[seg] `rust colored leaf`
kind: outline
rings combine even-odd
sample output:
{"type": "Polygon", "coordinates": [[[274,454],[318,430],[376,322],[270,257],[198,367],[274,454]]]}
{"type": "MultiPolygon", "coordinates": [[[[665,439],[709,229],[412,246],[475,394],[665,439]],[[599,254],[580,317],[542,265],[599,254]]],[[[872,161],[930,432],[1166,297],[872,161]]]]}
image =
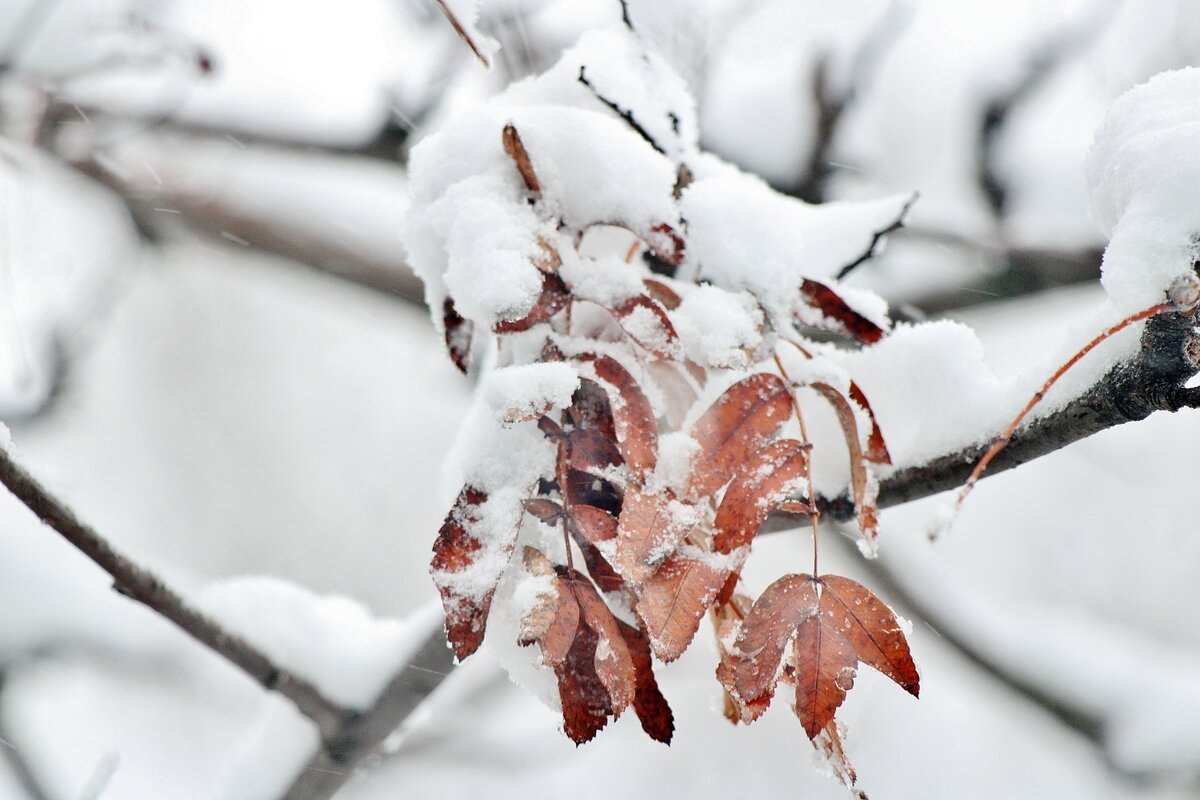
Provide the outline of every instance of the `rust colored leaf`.
{"type": "Polygon", "coordinates": [[[642,629],[617,620],[620,629],[633,662],[636,688],[633,705],[645,733],[655,740],[668,745],[673,737],[674,725],[673,712],[659,689],[654,672],[649,641],[642,629]]]}
{"type": "Polygon", "coordinates": [[[781,378],[771,373],[758,373],[740,381],[727,389],[699,419],[692,428],[691,434],[701,447],[693,462],[688,492],[693,496],[710,496],[733,476],[733,471],[779,431],[791,414],[791,400],[789,392],[781,378]]]}
{"type": "Polygon", "coordinates": [[[873,411],[865,395],[857,384],[851,380],[849,388],[849,399],[865,411],[871,422],[871,429],[865,458],[872,463],[880,465],[891,465],[891,458],[886,443],[873,411]]]}
{"type": "Polygon", "coordinates": [[[620,465],[623,461],[619,447],[616,426],[607,392],[595,382],[581,377],[579,386],[572,397],[572,404],[564,411],[564,421],[568,428],[566,436],[569,441],[568,464],[574,469],[585,471],[601,470],[620,465]]]}
{"type": "Polygon", "coordinates": [[[590,359],[598,378],[616,391],[617,403],[610,403],[615,429],[617,446],[626,463],[639,481],[643,481],[656,465],[658,444],[657,423],[652,406],[631,374],[616,360],[608,356],[594,356],[590,359]]]}
{"type": "Polygon", "coordinates": [[[558,681],[563,711],[564,731],[578,744],[589,740],[613,718],[618,716],[637,699],[637,665],[621,626],[587,578],[571,568],[552,564],[536,549],[527,546],[524,552],[526,571],[538,578],[553,577],[552,590],[539,595],[532,609],[522,622],[521,645],[540,644],[544,664],[554,668],[558,681]]]}
{"type": "Polygon", "coordinates": [[[645,583],[638,594],[635,610],[643,622],[654,653],[665,662],[673,661],[684,652],[694,637],[707,608],[712,604],[727,577],[727,571],[714,566],[707,560],[703,552],[685,545],[681,547],[664,562],[645,583]]]}
{"type": "Polygon", "coordinates": [[[878,342],[886,335],[886,331],[854,310],[831,288],[816,281],[804,279],[801,286],[801,294],[810,306],[818,310],[836,332],[843,333],[860,342],[870,344],[878,342]]]}
{"type": "Polygon", "coordinates": [[[661,358],[672,359],[676,356],[678,336],[664,308],[647,295],[636,295],[609,309],[627,335],[645,349],[661,358]]]}
{"type": "Polygon", "coordinates": [[[749,544],[772,510],[805,485],[808,468],[806,449],[800,442],[792,439],[784,439],[767,444],[738,468],[722,499],[715,520],[716,533],[713,540],[713,551],[729,554],[739,547],[749,544]]]}
{"type": "Polygon", "coordinates": [[[842,739],[842,733],[839,729],[839,725],[836,719],[828,723],[818,736],[812,740],[815,748],[820,752],[835,775],[847,788],[851,789],[856,800],[868,800],[866,794],[860,790],[854,790],[857,780],[857,775],[844,750],[842,739]]]}
{"type": "Polygon", "coordinates": [[[469,370],[474,330],[474,323],[464,318],[457,312],[452,298],[448,297],[443,301],[443,319],[444,339],[447,350],[454,364],[465,375],[469,370]]]}
{"type": "Polygon", "coordinates": [[[505,151],[514,162],[528,190],[535,196],[540,194],[540,184],[533,169],[530,157],[515,127],[510,123],[504,126],[502,133],[502,142],[505,151]]]}
{"type": "Polygon", "coordinates": [[[573,594],[569,592],[563,593],[554,565],[539,551],[531,547],[525,547],[523,558],[526,571],[536,577],[553,577],[550,590],[539,595],[533,607],[522,621],[518,642],[522,647],[538,642],[541,646],[543,661],[547,666],[556,667],[564,662],[573,643],[579,621],[580,611],[573,594]]]}
{"type": "Polygon", "coordinates": [[[840,391],[825,383],[813,383],[812,388],[821,394],[832,406],[842,428],[848,452],[850,464],[851,486],[858,522],[864,538],[868,545],[872,546],[878,534],[878,521],[873,488],[867,470],[866,457],[863,451],[857,425],[857,420],[850,402],[840,391]]]}
{"type": "Polygon", "coordinates": [[[524,507],[527,512],[538,518],[543,522],[550,524],[557,522],[565,513],[562,507],[557,502],[542,498],[532,498],[524,500],[524,507]]]}
{"type": "Polygon", "coordinates": [[[685,253],[685,242],[681,235],[671,226],[665,223],[659,223],[652,226],[647,242],[655,256],[670,266],[678,266],[682,263],[685,253]]]}
{"type": "Polygon", "coordinates": [[[570,291],[559,275],[552,272],[543,274],[542,292],[530,310],[525,316],[518,319],[497,322],[493,327],[494,333],[507,333],[525,331],[537,324],[547,321],[565,307],[571,296],[570,291]]]}
{"type": "Polygon", "coordinates": [[[501,575],[497,572],[491,588],[481,596],[463,593],[453,580],[438,580],[442,576],[450,576],[473,567],[475,560],[483,546],[475,534],[479,508],[487,499],[487,494],[467,484],[462,489],[441,528],[434,544],[431,573],[438,587],[444,608],[447,638],[460,662],[477,650],[484,637],[487,619],[496,584],[501,575]]]}
{"type": "Polygon", "coordinates": [[[623,493],[618,486],[604,478],[592,473],[571,469],[567,476],[568,485],[565,493],[567,505],[572,507],[585,505],[600,508],[614,516],[619,516],[623,503],[623,493]]]}
{"type": "Polygon", "coordinates": [[[574,505],[568,516],[570,532],[583,553],[588,572],[601,590],[605,592],[615,592],[624,588],[624,581],[609,563],[602,553],[599,545],[617,538],[617,519],[605,510],[588,505],[574,505]]]}
{"type": "Polygon", "coordinates": [[[671,509],[671,498],[664,494],[642,493],[632,489],[626,492],[619,520],[615,567],[624,578],[636,587],[643,585],[677,548],[691,529],[690,525],[682,524],[671,509]]]}
{"type": "MultiPolygon", "coordinates": [[[[722,601],[719,597],[714,609],[718,651],[720,660],[716,672],[717,678],[725,690],[724,714],[731,722],[749,724],[758,719],[770,707],[771,693],[747,701],[742,699],[736,688],[735,661],[727,646],[735,641],[743,620],[753,606],[748,596],[728,590],[727,600],[722,601]]],[[[732,582],[737,576],[731,576],[732,582]]]]}
{"type": "Polygon", "coordinates": [[[649,296],[660,304],[669,311],[677,309],[681,305],[682,301],[681,297],[671,288],[666,284],[658,280],[647,278],[642,281],[649,296]]]}
{"type": "Polygon", "coordinates": [[[915,696],[919,693],[919,678],[903,633],[891,610],[862,585],[839,576],[788,575],[773,583],[757,601],[742,624],[734,649],[734,691],[742,702],[757,701],[773,693],[786,646],[794,638],[796,712],[810,739],[814,739],[828,726],[854,682],[859,661],[875,668],[915,696]]]}

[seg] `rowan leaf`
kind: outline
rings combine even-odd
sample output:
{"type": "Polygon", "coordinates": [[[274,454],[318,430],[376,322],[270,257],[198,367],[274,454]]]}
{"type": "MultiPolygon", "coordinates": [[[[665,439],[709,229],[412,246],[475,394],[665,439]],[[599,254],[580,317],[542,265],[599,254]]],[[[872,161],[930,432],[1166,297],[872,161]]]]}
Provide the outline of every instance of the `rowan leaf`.
{"type": "Polygon", "coordinates": [[[563,434],[569,442],[568,464],[574,469],[586,471],[601,470],[621,464],[623,460],[618,444],[616,426],[607,392],[594,381],[580,377],[580,383],[573,395],[571,404],[564,412],[564,421],[568,427],[563,434]]]}
{"type": "Polygon", "coordinates": [[[851,381],[849,387],[849,399],[863,409],[871,421],[871,430],[865,455],[866,460],[879,465],[891,465],[891,458],[881,430],[874,413],[865,395],[855,382],[851,381]]]}
{"type": "Polygon", "coordinates": [[[661,281],[647,277],[643,282],[648,294],[656,301],[669,311],[677,309],[682,303],[682,299],[677,292],[661,281]]]}
{"type": "Polygon", "coordinates": [[[445,345],[453,363],[462,373],[467,374],[469,370],[474,332],[474,323],[464,318],[457,312],[453,299],[448,296],[443,303],[443,328],[445,345]]]}
{"type": "MultiPolygon", "coordinates": [[[[602,592],[619,592],[625,585],[624,579],[616,572],[600,548],[617,537],[617,519],[605,510],[589,505],[573,505],[567,515],[569,531],[583,553],[588,572],[602,592]]],[[[616,545],[611,545],[606,547],[610,552],[616,545]]]]}
{"type": "Polygon", "coordinates": [[[610,308],[610,310],[627,335],[638,344],[650,352],[662,358],[673,359],[677,355],[678,335],[665,310],[648,295],[635,295],[610,308]]]}
{"type": "Polygon", "coordinates": [[[849,400],[838,390],[826,383],[812,383],[812,388],[821,394],[832,406],[842,428],[849,456],[851,483],[858,523],[868,547],[873,547],[878,534],[878,522],[874,488],[867,470],[866,459],[859,436],[857,420],[849,400]]]}
{"type": "Polygon", "coordinates": [[[843,333],[860,342],[870,345],[879,341],[887,334],[885,330],[853,309],[831,288],[819,282],[808,279],[804,279],[801,285],[801,295],[810,306],[820,312],[826,323],[825,327],[839,333],[843,333]]]}
{"type": "Polygon", "coordinates": [[[706,554],[693,546],[683,545],[667,558],[638,591],[635,611],[644,624],[654,653],[664,662],[673,661],[684,652],[694,637],[707,608],[712,604],[727,577],[729,571],[711,563],[706,554]]]}
{"type": "Polygon", "coordinates": [[[618,529],[615,566],[620,574],[635,587],[643,585],[676,549],[692,528],[687,519],[681,519],[671,505],[671,500],[666,494],[631,491],[626,492],[618,522],[618,529]]]}
{"type": "Polygon", "coordinates": [[[792,439],[774,441],[760,449],[748,460],[739,466],[721,501],[714,523],[716,530],[712,545],[714,551],[727,554],[742,546],[749,544],[771,511],[791,495],[803,487],[808,473],[808,461],[806,449],[800,442],[792,439]]]}
{"type": "Polygon", "coordinates": [[[616,517],[621,513],[624,494],[616,484],[596,474],[570,468],[567,477],[567,486],[564,495],[568,506],[593,506],[603,510],[616,517]]]}
{"type": "Polygon", "coordinates": [[[539,642],[543,655],[543,663],[555,668],[565,660],[574,640],[579,621],[580,612],[578,604],[572,592],[563,593],[555,567],[539,550],[526,546],[523,555],[523,561],[527,572],[535,577],[551,579],[549,590],[538,595],[532,608],[521,621],[521,627],[518,643],[524,646],[539,642]]]}
{"type": "Polygon", "coordinates": [[[636,688],[633,706],[645,733],[655,740],[668,745],[673,737],[674,725],[673,712],[658,686],[654,672],[649,641],[643,630],[618,619],[618,624],[633,662],[636,688]]]}
{"type": "Polygon", "coordinates": [[[657,423],[652,406],[631,374],[615,359],[604,355],[583,357],[592,362],[597,377],[615,391],[616,402],[610,402],[611,415],[615,427],[616,443],[625,462],[639,481],[644,481],[656,465],[658,445],[657,423]]]}
{"type": "Polygon", "coordinates": [[[745,618],[732,653],[734,660],[734,689],[741,702],[754,702],[771,696],[779,677],[787,642],[794,641],[795,711],[810,739],[814,739],[828,726],[853,684],[859,662],[872,666],[915,696],[919,694],[919,678],[904,635],[892,611],[865,587],[841,576],[786,575],[768,587],[745,618]]]}
{"type": "Polygon", "coordinates": [[[635,701],[634,663],[617,620],[594,587],[584,576],[567,568],[560,568],[560,580],[569,581],[579,605],[584,623],[598,634],[601,645],[595,657],[595,669],[609,694],[613,715],[618,716],[635,701]]]}
{"type": "Polygon", "coordinates": [[[791,396],[783,380],[772,373],[758,373],[745,378],[727,389],[693,425],[691,435],[700,448],[693,461],[688,493],[695,497],[709,496],[729,480],[738,466],[746,461],[780,430],[791,414],[791,396]]]}
{"type": "MultiPolygon", "coordinates": [[[[438,587],[444,608],[447,637],[459,662],[474,653],[482,642],[493,596],[502,568],[476,578],[469,589],[456,577],[469,570],[486,567],[475,562],[484,547],[474,531],[479,520],[479,508],[487,499],[487,494],[467,484],[462,489],[439,531],[433,550],[431,573],[438,587]],[[477,591],[480,584],[490,585],[484,591],[477,591]]],[[[514,543],[508,543],[509,553],[514,543]]]]}
{"type": "Polygon", "coordinates": [[[502,133],[502,143],[505,151],[514,162],[528,190],[535,196],[540,194],[540,184],[533,169],[530,157],[515,127],[510,123],[504,126],[502,133]]]}
{"type": "Polygon", "coordinates": [[[502,320],[495,323],[492,330],[496,333],[510,333],[528,330],[537,324],[546,322],[565,307],[571,296],[570,291],[559,275],[554,272],[543,273],[543,283],[541,292],[528,313],[523,317],[512,320],[502,320]]]}

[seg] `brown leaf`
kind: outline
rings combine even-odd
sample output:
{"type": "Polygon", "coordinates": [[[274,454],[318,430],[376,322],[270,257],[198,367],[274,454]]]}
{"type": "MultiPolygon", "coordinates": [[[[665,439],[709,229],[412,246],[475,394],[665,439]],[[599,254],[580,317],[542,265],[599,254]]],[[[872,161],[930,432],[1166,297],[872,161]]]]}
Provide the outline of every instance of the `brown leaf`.
{"type": "Polygon", "coordinates": [[[530,157],[515,127],[510,123],[504,126],[502,133],[502,141],[505,152],[512,158],[528,190],[535,196],[540,194],[540,184],[533,169],[530,157]]]}
{"type": "Polygon", "coordinates": [[[844,750],[842,739],[842,733],[839,729],[839,724],[836,719],[830,721],[817,737],[812,740],[815,748],[820,752],[836,777],[849,789],[851,789],[856,800],[868,800],[867,795],[860,790],[854,790],[857,780],[857,775],[844,750]]]}
{"type": "Polygon", "coordinates": [[[729,554],[737,548],[749,544],[771,511],[790,496],[804,486],[808,468],[806,449],[800,442],[792,439],[774,441],[763,447],[739,467],[724,494],[715,519],[716,532],[712,545],[715,552],[729,554]]]}
{"type": "Polygon", "coordinates": [[[651,227],[650,234],[646,240],[655,256],[670,266],[678,266],[682,263],[685,253],[685,241],[673,227],[665,223],[658,223],[651,227]]]}
{"type": "Polygon", "coordinates": [[[743,623],[734,649],[734,689],[744,703],[767,697],[773,692],[787,643],[794,638],[796,712],[810,739],[814,739],[831,721],[853,683],[859,661],[871,665],[915,696],[919,691],[919,678],[903,633],[891,611],[866,588],[846,578],[835,576],[788,575],[773,583],[756,602],[743,623]]]}
{"type": "Polygon", "coordinates": [[[684,545],[668,558],[645,583],[638,594],[635,610],[644,623],[654,653],[665,662],[673,661],[684,652],[694,637],[706,610],[713,602],[726,579],[728,571],[714,566],[706,560],[704,553],[684,545]]]}
{"type": "Polygon", "coordinates": [[[623,460],[618,444],[616,426],[607,392],[595,382],[585,378],[580,378],[580,384],[573,395],[571,405],[564,411],[564,422],[570,427],[565,434],[569,441],[568,464],[574,469],[585,471],[601,470],[620,465],[623,460]]]}
{"type": "Polygon", "coordinates": [[[669,311],[677,309],[682,304],[682,297],[666,284],[658,280],[650,278],[645,278],[643,282],[649,296],[660,304],[669,311]]]}
{"type": "Polygon", "coordinates": [[[565,307],[571,296],[570,291],[559,275],[552,272],[543,274],[542,291],[529,312],[523,317],[513,320],[504,320],[495,323],[492,330],[496,333],[507,333],[525,331],[537,324],[547,321],[565,307]]]}
{"type": "Polygon", "coordinates": [[[617,445],[625,462],[639,481],[643,481],[656,465],[658,442],[657,423],[652,406],[633,377],[621,364],[611,357],[602,355],[584,357],[592,361],[597,377],[616,391],[617,402],[610,403],[615,429],[617,445]]]}
{"type": "Polygon", "coordinates": [[[668,745],[673,737],[674,725],[673,712],[659,689],[653,669],[649,640],[643,631],[618,619],[617,622],[633,661],[636,689],[633,705],[645,733],[655,740],[668,745]]]}
{"type": "Polygon", "coordinates": [[[536,548],[526,547],[524,557],[527,572],[536,577],[554,576],[553,591],[539,595],[533,607],[522,622],[521,645],[540,644],[545,664],[554,668],[558,680],[564,720],[564,731],[578,744],[589,740],[613,718],[619,716],[637,697],[637,666],[621,626],[587,578],[569,567],[552,565],[536,548]]]}
{"type": "Polygon", "coordinates": [[[873,545],[878,533],[878,521],[873,488],[867,470],[866,461],[858,431],[857,420],[850,402],[840,391],[825,383],[813,383],[812,388],[821,394],[832,406],[842,428],[849,455],[851,486],[859,526],[868,545],[873,545]]]}
{"type": "Polygon", "coordinates": [[[572,469],[568,471],[566,497],[567,506],[593,506],[601,509],[616,517],[621,513],[623,502],[623,493],[617,485],[597,474],[572,469]]]}
{"type": "Polygon", "coordinates": [[[774,436],[790,417],[792,401],[787,387],[778,376],[768,373],[758,373],[740,381],[727,389],[697,421],[690,434],[700,446],[692,465],[689,492],[694,497],[710,496],[732,476],[735,469],[774,436]]]}
{"type": "Polygon", "coordinates": [[[599,588],[605,592],[615,592],[624,588],[624,581],[614,569],[602,553],[599,546],[616,538],[617,534],[617,519],[605,510],[588,505],[573,505],[568,516],[569,531],[583,553],[588,572],[599,588]]]}
{"type": "Polygon", "coordinates": [[[454,580],[438,580],[442,576],[452,576],[475,566],[475,560],[483,546],[474,532],[478,519],[479,508],[487,499],[487,494],[467,484],[461,491],[439,532],[433,548],[434,555],[431,564],[431,573],[438,587],[444,607],[447,638],[454,650],[458,660],[463,660],[477,650],[484,637],[488,614],[500,572],[496,573],[489,589],[481,595],[461,592],[454,580]]]}
{"type": "Polygon", "coordinates": [[[664,494],[642,493],[632,489],[626,492],[619,519],[615,567],[624,578],[636,587],[642,585],[676,549],[691,529],[690,525],[682,524],[672,511],[670,497],[664,494]]]}
{"type": "Polygon", "coordinates": [[[531,498],[524,501],[524,507],[527,512],[538,518],[543,522],[549,524],[555,524],[565,513],[562,507],[557,502],[542,498],[531,498]]]}
{"type": "Polygon", "coordinates": [[[716,672],[717,678],[725,690],[724,714],[731,722],[749,724],[758,719],[769,708],[771,693],[747,701],[742,699],[736,688],[735,661],[726,644],[735,641],[743,620],[753,605],[747,596],[729,590],[728,599],[722,603],[720,597],[713,609],[717,638],[717,646],[720,660],[716,672]]]}
{"type": "Polygon", "coordinates": [[[830,328],[836,332],[843,333],[858,341],[868,344],[876,343],[886,335],[886,331],[854,310],[831,288],[821,283],[808,279],[804,279],[801,286],[801,294],[811,307],[817,309],[828,322],[830,328]]]}
{"type": "Polygon", "coordinates": [[[457,312],[452,298],[448,297],[443,301],[443,319],[444,341],[452,361],[461,372],[466,374],[469,370],[474,330],[474,323],[464,318],[457,312]]]}
{"type": "Polygon", "coordinates": [[[849,399],[865,411],[871,422],[871,429],[865,458],[870,462],[881,465],[891,465],[891,458],[886,443],[873,411],[865,395],[857,384],[851,380],[849,388],[849,399]]]}
{"type": "Polygon", "coordinates": [[[610,309],[626,334],[638,344],[650,352],[663,358],[671,359],[675,357],[678,343],[678,336],[664,308],[647,295],[635,295],[620,303],[610,309]]]}

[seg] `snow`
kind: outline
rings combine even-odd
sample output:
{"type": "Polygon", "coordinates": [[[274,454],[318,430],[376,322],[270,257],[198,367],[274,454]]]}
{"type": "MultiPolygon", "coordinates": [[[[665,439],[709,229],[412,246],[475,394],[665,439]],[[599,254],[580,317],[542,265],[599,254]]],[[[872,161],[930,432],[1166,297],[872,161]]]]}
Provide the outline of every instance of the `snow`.
{"type": "Polygon", "coordinates": [[[712,368],[745,369],[754,361],[753,354],[762,342],[763,316],[752,296],[745,293],[733,293],[711,286],[701,286],[685,295],[681,304],[673,315],[675,326],[682,339],[688,342],[687,356],[698,364],[712,368]]]}
{"type": "Polygon", "coordinates": [[[507,423],[529,420],[569,405],[573,394],[579,385],[579,374],[571,364],[559,362],[517,365],[499,368],[487,374],[482,383],[480,391],[484,399],[492,408],[497,419],[507,423]]]}
{"type": "Polygon", "coordinates": [[[209,585],[198,598],[200,608],[218,620],[223,626],[259,646],[276,664],[313,682],[331,701],[355,710],[368,707],[439,621],[437,605],[427,605],[412,618],[404,621],[374,618],[362,604],[345,596],[318,594],[284,580],[264,575],[229,579],[209,585]]]}
{"type": "Polygon", "coordinates": [[[1188,68],[1158,75],[1114,101],[1097,132],[1085,166],[1093,216],[1110,239],[1103,266],[1102,283],[1121,308],[1135,309],[1159,303],[1172,280],[1191,271],[1197,256],[1196,234],[1200,229],[1200,215],[1192,201],[1200,172],[1200,157],[1196,153],[1196,142],[1200,134],[1200,68],[1188,68]]]}
{"type": "Polygon", "coordinates": [[[496,54],[500,51],[500,43],[479,30],[478,25],[482,0],[438,0],[439,5],[446,11],[463,30],[465,36],[470,40],[472,49],[477,50],[484,63],[490,67],[496,54]]]}

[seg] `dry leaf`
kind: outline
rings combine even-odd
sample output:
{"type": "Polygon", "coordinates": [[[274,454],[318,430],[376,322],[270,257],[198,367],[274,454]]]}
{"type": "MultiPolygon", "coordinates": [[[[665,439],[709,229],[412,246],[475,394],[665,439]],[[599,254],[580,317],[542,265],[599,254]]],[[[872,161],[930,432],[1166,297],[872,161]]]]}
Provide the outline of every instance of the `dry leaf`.
{"type": "Polygon", "coordinates": [[[477,650],[484,637],[488,614],[500,572],[496,572],[490,589],[480,596],[462,593],[453,581],[438,581],[440,575],[452,575],[476,566],[475,559],[482,547],[473,529],[478,522],[478,509],[487,499],[487,494],[467,484],[462,489],[441,528],[434,544],[431,570],[443,602],[447,637],[459,662],[477,650]]]}
{"type": "Polygon", "coordinates": [[[715,520],[716,533],[712,543],[713,551],[728,554],[738,548],[749,544],[771,511],[790,496],[805,486],[808,467],[806,448],[797,440],[785,439],[770,443],[759,450],[748,460],[739,466],[721,501],[715,520]]]}
{"type": "Polygon", "coordinates": [[[759,373],[739,381],[724,392],[692,427],[691,435],[701,447],[693,462],[688,493],[695,497],[710,496],[732,477],[734,471],[778,432],[790,416],[792,408],[790,394],[782,379],[771,373],[759,373]]]}
{"type": "Polygon", "coordinates": [[[726,580],[729,571],[715,566],[705,558],[706,553],[685,545],[677,549],[646,581],[638,594],[635,610],[644,624],[654,652],[664,662],[673,661],[683,653],[694,637],[706,610],[713,602],[726,580]]]}
{"type": "Polygon", "coordinates": [[[862,343],[871,344],[878,342],[886,335],[886,331],[854,310],[831,288],[821,283],[808,279],[804,279],[801,286],[801,294],[810,306],[819,311],[828,322],[828,327],[836,332],[845,334],[862,343]]]}
{"type": "Polygon", "coordinates": [[[546,322],[566,306],[571,297],[570,291],[557,273],[543,273],[542,291],[529,312],[523,317],[513,320],[498,321],[493,327],[494,333],[508,333],[525,331],[537,324],[546,322]]]}
{"type": "Polygon", "coordinates": [[[616,443],[626,463],[639,481],[643,481],[657,464],[658,436],[657,424],[652,406],[631,374],[616,360],[608,356],[585,356],[584,359],[592,361],[595,372],[600,381],[612,387],[616,394],[617,402],[610,404],[615,429],[616,443]]]}
{"type": "Polygon", "coordinates": [[[469,371],[474,329],[474,323],[464,318],[457,312],[452,298],[448,297],[443,301],[443,319],[444,341],[452,361],[459,370],[465,374],[469,371]]]}
{"type": "Polygon", "coordinates": [[[540,194],[540,184],[533,169],[530,157],[515,127],[510,123],[504,126],[502,133],[502,143],[505,151],[514,162],[528,190],[535,196],[540,194]]]}

